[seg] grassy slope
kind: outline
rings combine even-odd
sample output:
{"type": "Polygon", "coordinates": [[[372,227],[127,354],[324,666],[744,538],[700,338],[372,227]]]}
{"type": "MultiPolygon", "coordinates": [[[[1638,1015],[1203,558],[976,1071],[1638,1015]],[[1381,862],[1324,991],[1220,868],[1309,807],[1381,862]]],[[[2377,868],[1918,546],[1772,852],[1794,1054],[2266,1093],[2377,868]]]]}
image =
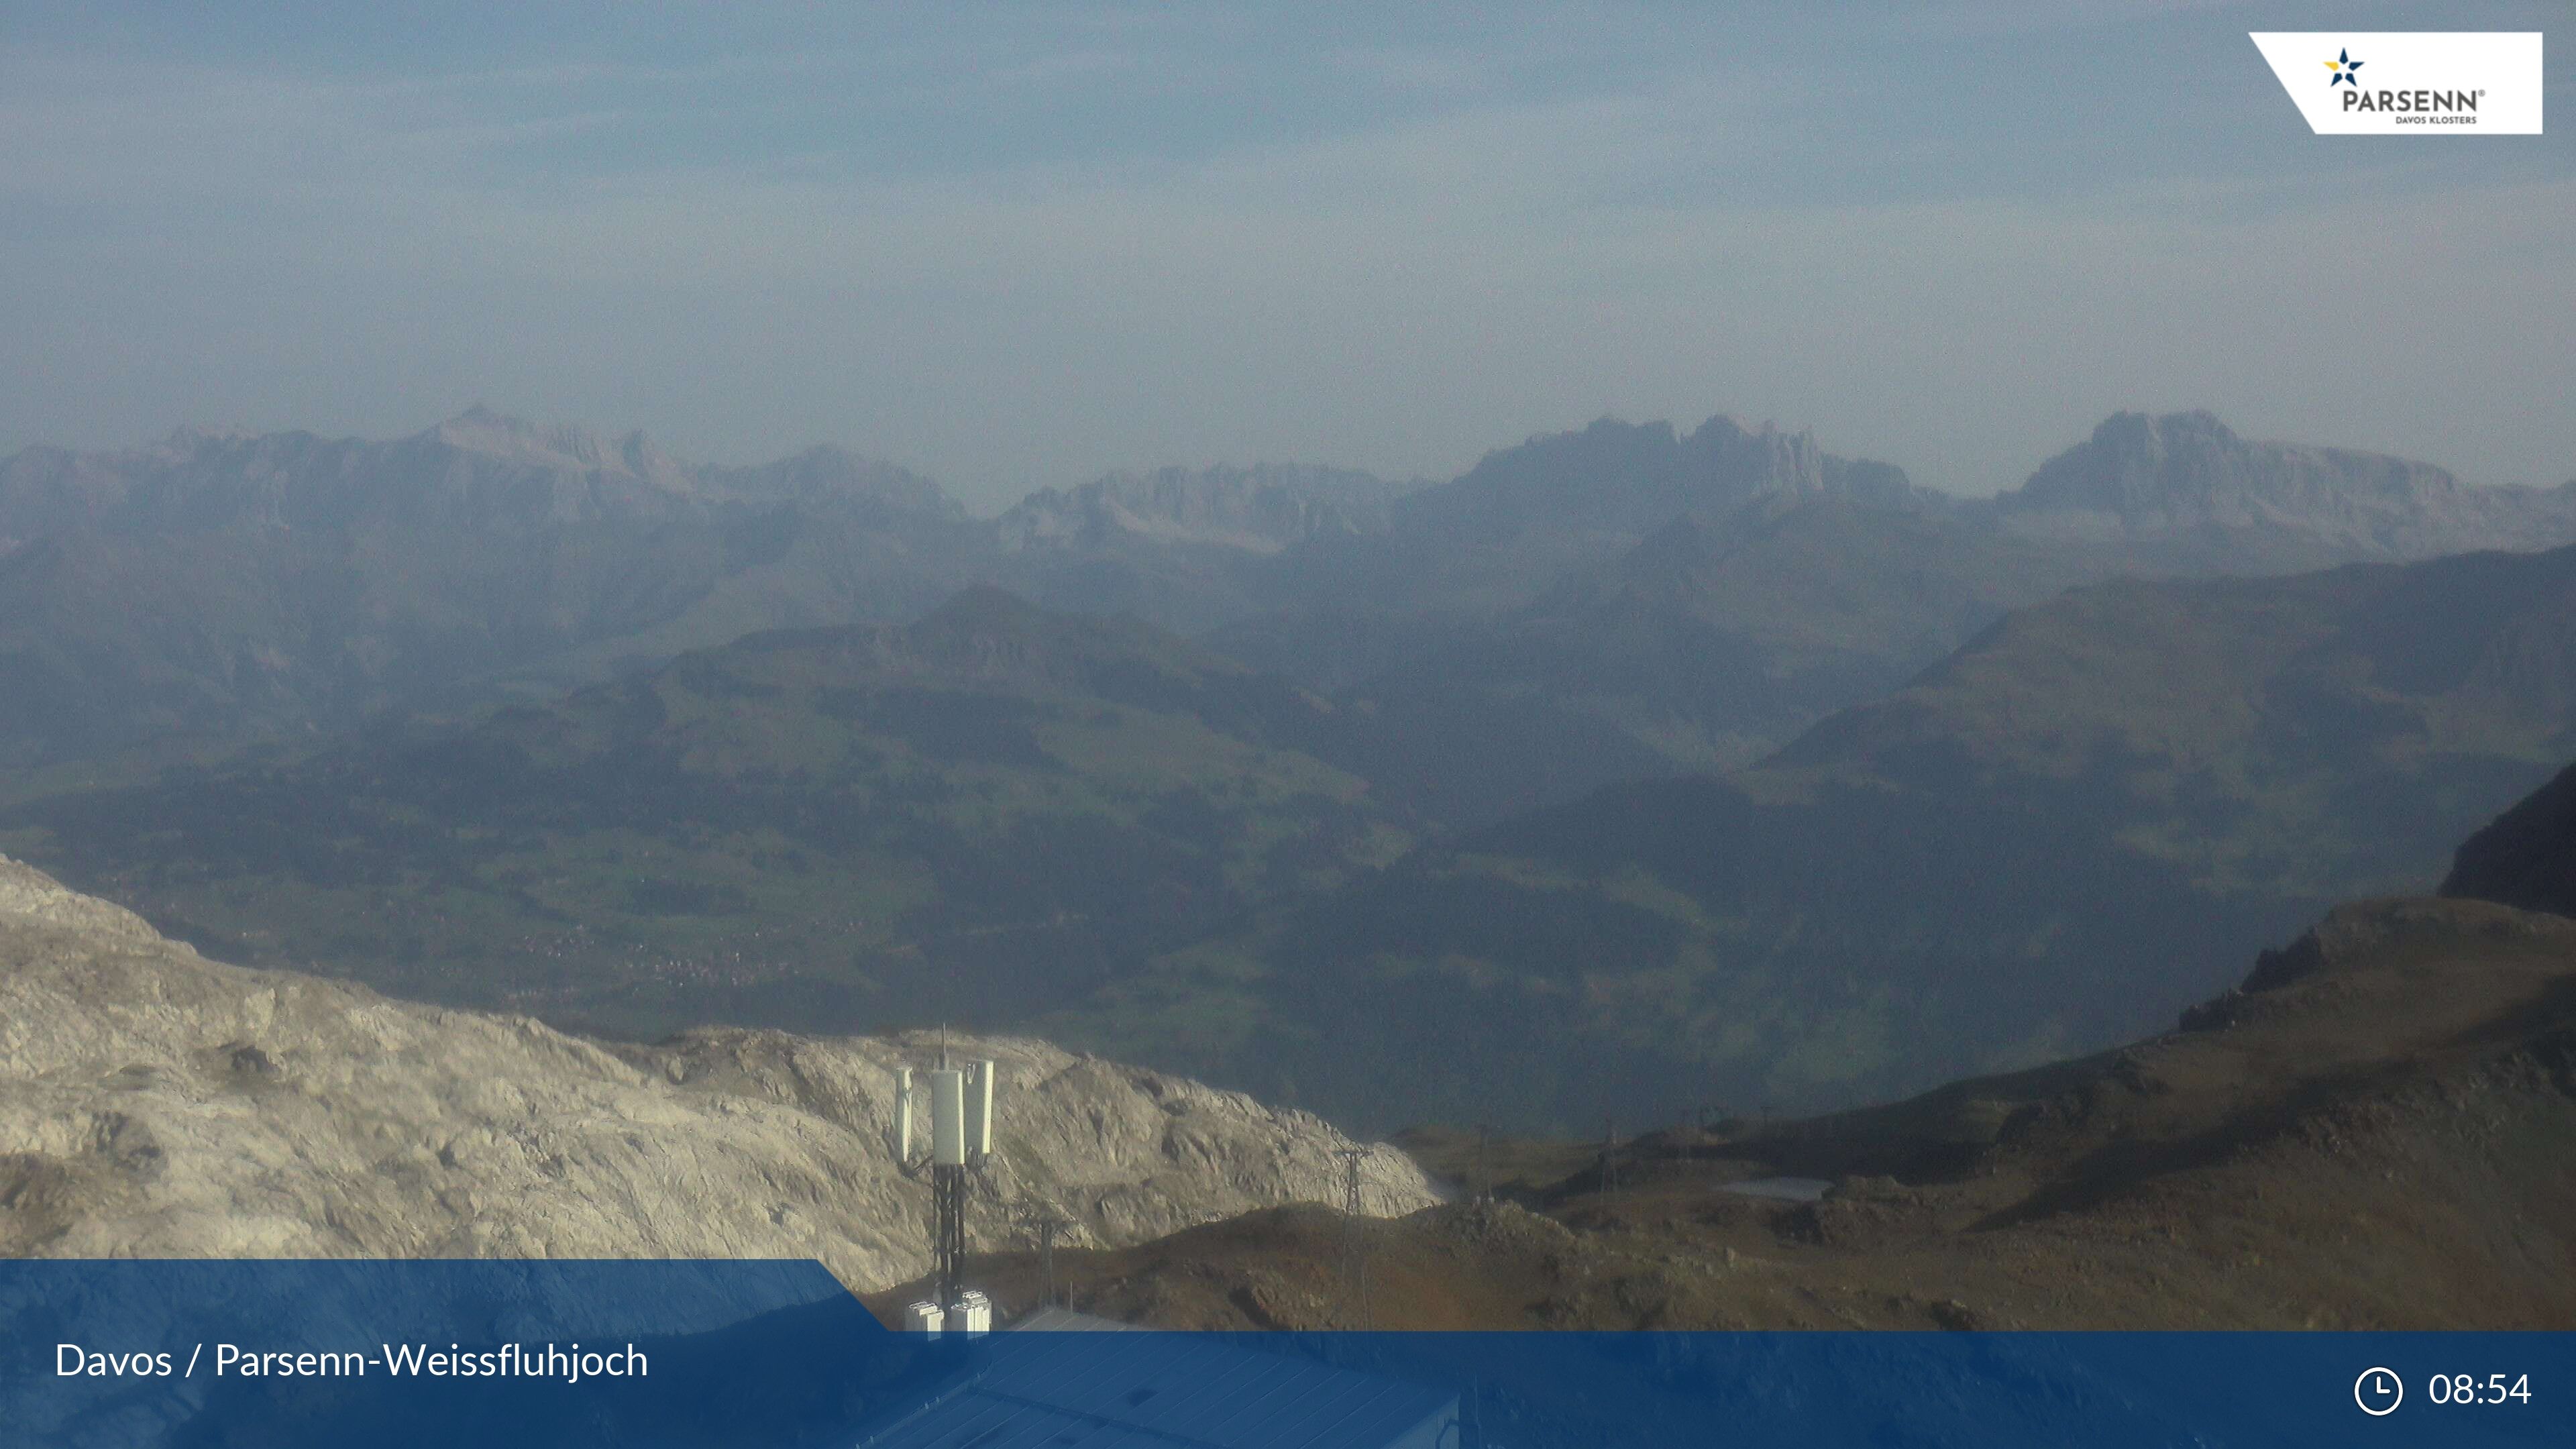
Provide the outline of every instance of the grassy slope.
{"type": "Polygon", "coordinates": [[[813,1029],[1008,1017],[1095,989],[1120,966],[1282,893],[1324,886],[1411,843],[1358,780],[1298,748],[1338,728],[1329,707],[1136,624],[1063,620],[982,591],[905,630],[825,630],[760,635],[549,704],[507,709],[466,730],[385,731],[368,741],[247,769],[175,772],[147,785],[19,803],[0,818],[10,848],[150,913],[173,931],[255,962],[313,963],[413,995],[528,1008],[610,1029],[651,1032],[706,1018],[791,1022],[813,1029]]]}
{"type": "Polygon", "coordinates": [[[1378,1128],[1412,1115],[1592,1129],[1606,1116],[1669,1122],[1705,1106],[1782,1109],[1850,1101],[2085,1050],[2149,1028],[2223,984],[2223,965],[2286,936],[2338,895],[2431,885],[2452,842],[2535,784],[2576,745],[2576,551],[2349,568],[2284,580],[2101,585],[2017,614],[1891,699],[1834,717],[1765,765],[1727,779],[1618,787],[1418,855],[1319,904],[1275,910],[1249,929],[1178,952],[1053,1029],[1135,1051],[1196,1003],[1221,1002],[1231,1034],[1177,1039],[1190,1069],[1378,1128]]]}

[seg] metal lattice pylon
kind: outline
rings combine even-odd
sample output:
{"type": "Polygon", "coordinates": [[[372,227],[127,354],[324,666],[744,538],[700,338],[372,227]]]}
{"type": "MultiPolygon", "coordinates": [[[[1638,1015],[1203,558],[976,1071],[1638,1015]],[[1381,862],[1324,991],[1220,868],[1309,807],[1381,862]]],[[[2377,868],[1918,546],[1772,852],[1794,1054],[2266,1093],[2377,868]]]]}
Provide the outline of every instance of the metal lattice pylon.
{"type": "Polygon", "coordinates": [[[1362,1166],[1370,1154],[1366,1148],[1350,1147],[1337,1151],[1344,1167],[1343,1226],[1340,1272],[1346,1311],[1350,1312],[1357,1327],[1370,1328],[1367,1275],[1367,1261],[1362,1166]]]}
{"type": "Polygon", "coordinates": [[[1054,1252],[1059,1235],[1074,1224],[1072,1220],[1044,1201],[1032,1199],[1023,1203],[1018,1214],[1022,1228],[1029,1233],[1038,1246],[1043,1284],[1042,1305],[1053,1306],[1059,1301],[1054,1252]]]}

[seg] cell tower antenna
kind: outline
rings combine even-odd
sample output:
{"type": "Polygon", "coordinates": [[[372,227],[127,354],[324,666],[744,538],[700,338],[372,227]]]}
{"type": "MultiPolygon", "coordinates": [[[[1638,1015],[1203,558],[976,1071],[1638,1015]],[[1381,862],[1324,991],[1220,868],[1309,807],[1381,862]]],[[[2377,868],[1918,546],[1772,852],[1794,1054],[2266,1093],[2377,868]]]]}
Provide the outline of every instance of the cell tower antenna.
{"type": "MultiPolygon", "coordinates": [[[[963,1279],[967,1249],[966,1213],[970,1171],[983,1169],[991,1153],[992,1090],[997,1076],[997,1063],[989,1060],[976,1062],[970,1071],[943,1066],[927,1074],[932,1119],[931,1158],[933,1271],[943,1311],[965,1298],[963,1279]]],[[[948,1059],[942,1025],[942,1061],[948,1059]]]]}
{"type": "Polygon", "coordinates": [[[915,1124],[913,1070],[909,1067],[896,1067],[893,1073],[893,1118],[889,1125],[886,1143],[899,1171],[911,1176],[916,1170],[913,1148],[915,1124]]]}

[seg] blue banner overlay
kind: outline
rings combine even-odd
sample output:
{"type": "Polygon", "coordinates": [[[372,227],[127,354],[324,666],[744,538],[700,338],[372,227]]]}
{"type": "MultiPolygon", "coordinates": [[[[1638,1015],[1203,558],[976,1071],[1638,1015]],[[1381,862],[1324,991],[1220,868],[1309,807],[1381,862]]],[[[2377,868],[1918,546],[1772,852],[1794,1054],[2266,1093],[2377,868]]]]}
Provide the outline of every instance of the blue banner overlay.
{"type": "Polygon", "coordinates": [[[1852,1333],[1195,1334],[1047,1329],[934,1341],[886,1331],[817,1264],[771,1262],[82,1262],[0,1261],[0,1446],[568,1446],[799,1445],[1083,1449],[1130,1445],[1419,1446],[1423,1449],[1697,1443],[1799,1446],[1967,1446],[2576,1445],[2576,1334],[1852,1333]]]}

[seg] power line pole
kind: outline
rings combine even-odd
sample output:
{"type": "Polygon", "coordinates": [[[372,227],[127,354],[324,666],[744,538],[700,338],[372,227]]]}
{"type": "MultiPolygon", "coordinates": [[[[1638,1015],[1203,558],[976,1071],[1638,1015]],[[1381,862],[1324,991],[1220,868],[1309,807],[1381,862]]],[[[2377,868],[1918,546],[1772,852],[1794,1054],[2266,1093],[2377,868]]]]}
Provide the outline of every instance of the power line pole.
{"type": "Polygon", "coordinates": [[[1072,1225],[1071,1220],[1060,1213],[1051,1205],[1039,1200],[1025,1204],[1021,1213],[1023,1226],[1034,1236],[1038,1244],[1043,1283],[1042,1305],[1051,1306],[1057,1304],[1058,1290],[1054,1254],[1056,1241],[1061,1232],[1072,1225]]]}
{"type": "Polygon", "coordinates": [[[1065,1224],[1061,1219],[1049,1217],[1040,1225],[1044,1304],[1054,1306],[1059,1296],[1055,1269],[1054,1248],[1057,1235],[1065,1224]]]}
{"type": "Polygon", "coordinates": [[[1366,1244],[1362,1224],[1364,1213],[1362,1165],[1369,1154],[1366,1148],[1350,1147],[1337,1151],[1344,1167],[1344,1223],[1341,1270],[1347,1305],[1356,1305],[1356,1325],[1364,1330],[1370,1326],[1367,1286],[1366,1244]]]}

